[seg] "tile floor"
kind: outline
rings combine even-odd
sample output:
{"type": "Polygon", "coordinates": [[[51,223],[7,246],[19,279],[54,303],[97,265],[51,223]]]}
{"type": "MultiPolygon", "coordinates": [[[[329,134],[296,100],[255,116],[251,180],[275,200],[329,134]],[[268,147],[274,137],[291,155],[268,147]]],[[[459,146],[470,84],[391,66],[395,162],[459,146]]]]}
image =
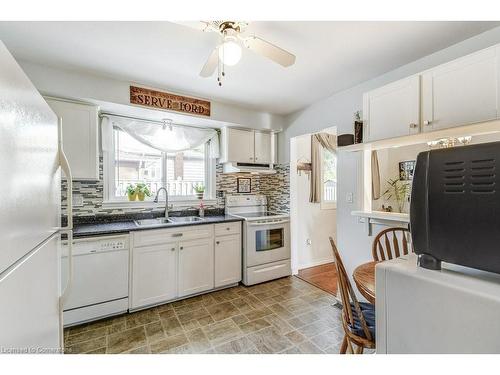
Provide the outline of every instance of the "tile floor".
{"type": "Polygon", "coordinates": [[[304,269],[298,271],[298,277],[303,280],[321,289],[334,295],[338,294],[337,293],[337,273],[335,264],[333,262],[326,264],[308,268],[304,269]]]}
{"type": "Polygon", "coordinates": [[[338,353],[343,334],[340,319],[341,310],[331,305],[336,302],[333,296],[295,277],[289,277],[250,287],[239,286],[155,307],[142,311],[65,329],[65,353],[245,353],[338,353]]]}

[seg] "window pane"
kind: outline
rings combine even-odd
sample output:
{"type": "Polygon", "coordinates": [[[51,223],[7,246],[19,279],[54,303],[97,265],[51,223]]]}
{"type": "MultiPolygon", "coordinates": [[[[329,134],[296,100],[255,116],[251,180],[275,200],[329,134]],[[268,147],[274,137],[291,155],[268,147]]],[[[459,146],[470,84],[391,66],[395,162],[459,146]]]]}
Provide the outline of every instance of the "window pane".
{"type": "Polygon", "coordinates": [[[115,197],[122,197],[126,195],[126,189],[129,184],[145,183],[150,189],[152,194],[156,194],[157,189],[162,186],[163,175],[162,160],[162,153],[150,147],[139,142],[124,132],[118,130],[114,130],[115,142],[115,197]]]}
{"type": "Polygon", "coordinates": [[[205,146],[203,145],[195,149],[174,154],[174,153],[167,154],[167,186],[170,196],[186,196],[195,195],[194,186],[199,185],[205,186],[205,146]]]}
{"type": "Polygon", "coordinates": [[[335,154],[323,148],[323,187],[323,201],[336,201],[337,191],[336,190],[337,185],[336,166],[336,158],[335,154]]]}

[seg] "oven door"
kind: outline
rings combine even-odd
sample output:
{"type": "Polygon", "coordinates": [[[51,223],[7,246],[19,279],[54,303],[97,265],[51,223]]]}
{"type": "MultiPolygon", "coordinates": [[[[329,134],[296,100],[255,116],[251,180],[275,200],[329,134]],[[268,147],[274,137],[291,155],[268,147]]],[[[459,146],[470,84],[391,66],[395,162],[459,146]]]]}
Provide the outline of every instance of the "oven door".
{"type": "Polygon", "coordinates": [[[245,241],[246,249],[246,266],[250,267],[282,260],[290,258],[290,245],[289,222],[288,218],[277,222],[246,221],[245,241]]]}

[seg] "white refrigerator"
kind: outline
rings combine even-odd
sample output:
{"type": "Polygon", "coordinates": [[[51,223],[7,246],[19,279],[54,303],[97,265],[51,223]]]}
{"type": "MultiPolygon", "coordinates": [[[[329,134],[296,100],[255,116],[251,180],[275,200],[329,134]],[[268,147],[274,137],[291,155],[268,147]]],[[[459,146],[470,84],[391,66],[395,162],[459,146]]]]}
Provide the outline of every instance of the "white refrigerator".
{"type": "Polygon", "coordinates": [[[0,259],[0,353],[54,353],[62,349],[62,318],[61,307],[64,293],[60,285],[60,238],[63,231],[72,239],[71,204],[68,209],[68,227],[61,228],[61,175],[63,171],[68,179],[68,196],[71,197],[71,173],[61,146],[60,121],[0,40],[0,259]]]}

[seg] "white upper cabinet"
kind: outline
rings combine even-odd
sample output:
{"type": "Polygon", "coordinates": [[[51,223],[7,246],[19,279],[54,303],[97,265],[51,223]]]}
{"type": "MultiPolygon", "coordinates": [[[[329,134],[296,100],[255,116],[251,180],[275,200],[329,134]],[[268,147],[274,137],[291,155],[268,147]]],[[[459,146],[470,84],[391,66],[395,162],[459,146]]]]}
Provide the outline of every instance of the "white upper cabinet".
{"type": "Polygon", "coordinates": [[[74,180],[99,180],[99,159],[98,136],[98,107],[96,106],[65,101],[52,98],[46,98],[46,101],[58,117],[62,118],[63,138],[63,147],[71,168],[74,180]]]}
{"type": "Polygon", "coordinates": [[[228,128],[222,129],[222,145],[221,162],[260,164],[273,164],[275,159],[275,138],[272,133],[242,129],[228,128]]]}
{"type": "Polygon", "coordinates": [[[273,138],[271,133],[255,132],[254,135],[255,153],[255,157],[254,162],[258,164],[270,164],[273,162],[272,157],[272,138],[273,138]]]}
{"type": "Polygon", "coordinates": [[[363,117],[365,129],[367,130],[369,141],[408,135],[418,133],[420,121],[420,76],[413,76],[408,78],[395,82],[372,91],[368,92],[363,95],[363,117]]]}
{"type": "Polygon", "coordinates": [[[224,138],[224,148],[226,151],[225,159],[228,161],[246,163],[254,163],[254,132],[252,131],[243,130],[228,128],[224,138]]]}
{"type": "Polygon", "coordinates": [[[422,131],[430,131],[472,123],[496,119],[498,115],[499,100],[498,96],[499,80],[499,66],[498,59],[499,47],[493,47],[453,61],[423,73],[422,78],[422,131]]]}

